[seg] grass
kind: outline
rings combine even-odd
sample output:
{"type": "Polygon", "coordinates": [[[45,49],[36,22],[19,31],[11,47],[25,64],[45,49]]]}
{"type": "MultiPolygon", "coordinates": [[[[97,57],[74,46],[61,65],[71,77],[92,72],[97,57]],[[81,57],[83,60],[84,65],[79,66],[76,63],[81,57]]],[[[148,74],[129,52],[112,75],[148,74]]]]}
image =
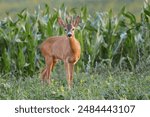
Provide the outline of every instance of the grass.
{"type": "Polygon", "coordinates": [[[66,6],[62,4],[59,9],[51,10],[50,6],[46,4],[44,8],[35,9],[33,14],[28,11],[30,10],[23,10],[17,14],[15,19],[8,15],[4,20],[0,20],[0,93],[0,99],[35,99],[40,100],[47,99],[90,99],[88,100],[95,99],[135,99],[139,100],[150,99],[150,43],[149,38],[150,32],[150,28],[149,24],[150,20],[150,3],[144,3],[145,5],[139,14],[140,20],[138,21],[135,14],[133,14],[124,7],[115,16],[111,10],[108,12],[96,12],[93,14],[90,13],[90,8],[84,7],[77,9],[68,10],[66,6]],[[51,85],[43,85],[41,84],[38,71],[45,65],[43,59],[38,49],[39,44],[45,39],[50,36],[64,34],[63,29],[58,26],[57,21],[58,16],[62,16],[64,20],[66,15],[75,16],[79,15],[81,18],[81,22],[75,34],[81,45],[82,50],[81,58],[76,66],[74,76],[74,86],[72,90],[68,90],[64,69],[61,63],[57,65],[52,74],[51,85]],[[81,10],[79,14],[77,10],[81,10]]]}
{"type": "Polygon", "coordinates": [[[127,100],[125,99],[132,100],[145,100],[150,99],[150,71],[145,72],[141,73],[136,73],[125,71],[127,72],[119,71],[104,71],[100,73],[95,72],[91,73],[78,72],[74,73],[74,85],[72,89],[68,91],[68,89],[65,76],[63,71],[64,71],[62,67],[58,67],[62,69],[60,69],[59,70],[57,66],[52,74],[51,85],[42,85],[39,78],[39,74],[37,73],[32,77],[25,77],[19,76],[16,78],[14,77],[10,78],[9,75],[1,76],[0,81],[0,99],[10,99],[14,100],[18,99],[37,100],[51,100],[55,99],[68,100],[72,99],[73,100],[104,100],[102,99],[109,100],[113,99],[122,100],[127,100]]]}

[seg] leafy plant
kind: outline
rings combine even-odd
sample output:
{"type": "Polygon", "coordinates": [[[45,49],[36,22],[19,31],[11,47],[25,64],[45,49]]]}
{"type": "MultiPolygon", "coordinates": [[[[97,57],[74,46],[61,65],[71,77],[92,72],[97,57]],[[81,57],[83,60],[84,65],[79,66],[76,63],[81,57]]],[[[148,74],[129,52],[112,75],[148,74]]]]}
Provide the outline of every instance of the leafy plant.
{"type": "Polygon", "coordinates": [[[117,15],[114,15],[112,9],[108,12],[97,12],[94,14],[90,14],[87,7],[82,7],[80,13],[77,12],[75,8],[68,10],[63,3],[59,9],[52,11],[46,3],[45,8],[38,7],[33,14],[30,13],[25,9],[18,13],[15,19],[12,19],[9,15],[3,20],[0,21],[0,72],[5,74],[9,72],[11,74],[34,75],[34,73],[38,71],[43,64],[43,57],[40,55],[38,47],[40,43],[50,36],[63,34],[63,30],[58,26],[57,21],[57,17],[60,16],[64,19],[67,15],[74,16],[80,15],[81,21],[80,25],[76,31],[76,37],[80,42],[82,50],[81,54],[81,58],[77,65],[76,69],[83,71],[86,71],[89,67],[93,69],[97,68],[97,66],[106,66],[109,68],[117,67],[121,69],[130,70],[134,71],[137,70],[142,69],[143,61],[145,66],[149,65],[150,51],[150,40],[149,42],[150,33],[149,18],[150,14],[149,12],[150,6],[147,2],[141,13],[141,17],[139,21],[135,15],[128,11],[127,12],[124,6],[117,15]]]}

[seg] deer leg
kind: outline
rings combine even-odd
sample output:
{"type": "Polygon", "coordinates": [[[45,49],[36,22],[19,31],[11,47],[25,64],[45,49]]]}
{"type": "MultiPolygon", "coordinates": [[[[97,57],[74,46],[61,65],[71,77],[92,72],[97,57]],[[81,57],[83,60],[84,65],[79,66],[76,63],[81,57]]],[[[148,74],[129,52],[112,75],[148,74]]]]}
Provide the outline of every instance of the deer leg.
{"type": "Polygon", "coordinates": [[[46,57],[45,58],[46,66],[43,70],[41,74],[42,74],[41,77],[42,81],[45,82],[46,81],[49,85],[50,83],[50,75],[53,63],[53,58],[48,56],[46,57]]]}
{"type": "Polygon", "coordinates": [[[70,77],[69,78],[70,84],[69,82],[69,87],[72,87],[73,83],[73,74],[74,68],[74,64],[70,63],[69,64],[69,71],[70,77]]]}
{"type": "Polygon", "coordinates": [[[41,75],[41,80],[44,81],[46,74],[46,67],[42,70],[41,75]]]}
{"type": "Polygon", "coordinates": [[[70,84],[70,76],[69,67],[69,63],[65,63],[66,76],[67,78],[68,88],[71,89],[70,84]]]}
{"type": "Polygon", "coordinates": [[[68,87],[70,90],[73,84],[73,75],[74,65],[71,63],[65,63],[66,74],[68,86],[68,87]]]}
{"type": "Polygon", "coordinates": [[[57,62],[57,60],[55,59],[53,59],[52,70],[53,72],[54,67],[57,62]]]}
{"type": "Polygon", "coordinates": [[[50,84],[50,77],[53,64],[53,63],[52,61],[48,67],[48,70],[46,80],[47,83],[50,84]]]}

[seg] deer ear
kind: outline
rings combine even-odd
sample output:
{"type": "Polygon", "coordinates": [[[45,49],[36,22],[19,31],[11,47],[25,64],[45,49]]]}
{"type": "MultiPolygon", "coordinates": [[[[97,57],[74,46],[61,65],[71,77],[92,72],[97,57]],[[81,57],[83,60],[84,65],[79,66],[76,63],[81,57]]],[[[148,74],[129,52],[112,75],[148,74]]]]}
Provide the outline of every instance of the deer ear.
{"type": "Polygon", "coordinates": [[[65,27],[66,26],[63,20],[61,19],[63,18],[58,17],[58,24],[61,26],[65,27]]]}
{"type": "Polygon", "coordinates": [[[77,27],[80,21],[80,17],[78,16],[77,16],[73,23],[74,27],[77,27]]]}

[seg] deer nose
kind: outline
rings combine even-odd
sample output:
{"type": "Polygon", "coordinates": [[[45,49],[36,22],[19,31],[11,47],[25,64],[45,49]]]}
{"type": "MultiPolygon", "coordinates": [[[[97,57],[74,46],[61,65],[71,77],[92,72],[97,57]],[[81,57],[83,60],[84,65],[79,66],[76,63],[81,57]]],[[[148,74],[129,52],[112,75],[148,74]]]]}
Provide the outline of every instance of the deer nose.
{"type": "Polygon", "coordinates": [[[70,37],[72,36],[72,33],[70,32],[68,32],[67,36],[70,37]]]}

